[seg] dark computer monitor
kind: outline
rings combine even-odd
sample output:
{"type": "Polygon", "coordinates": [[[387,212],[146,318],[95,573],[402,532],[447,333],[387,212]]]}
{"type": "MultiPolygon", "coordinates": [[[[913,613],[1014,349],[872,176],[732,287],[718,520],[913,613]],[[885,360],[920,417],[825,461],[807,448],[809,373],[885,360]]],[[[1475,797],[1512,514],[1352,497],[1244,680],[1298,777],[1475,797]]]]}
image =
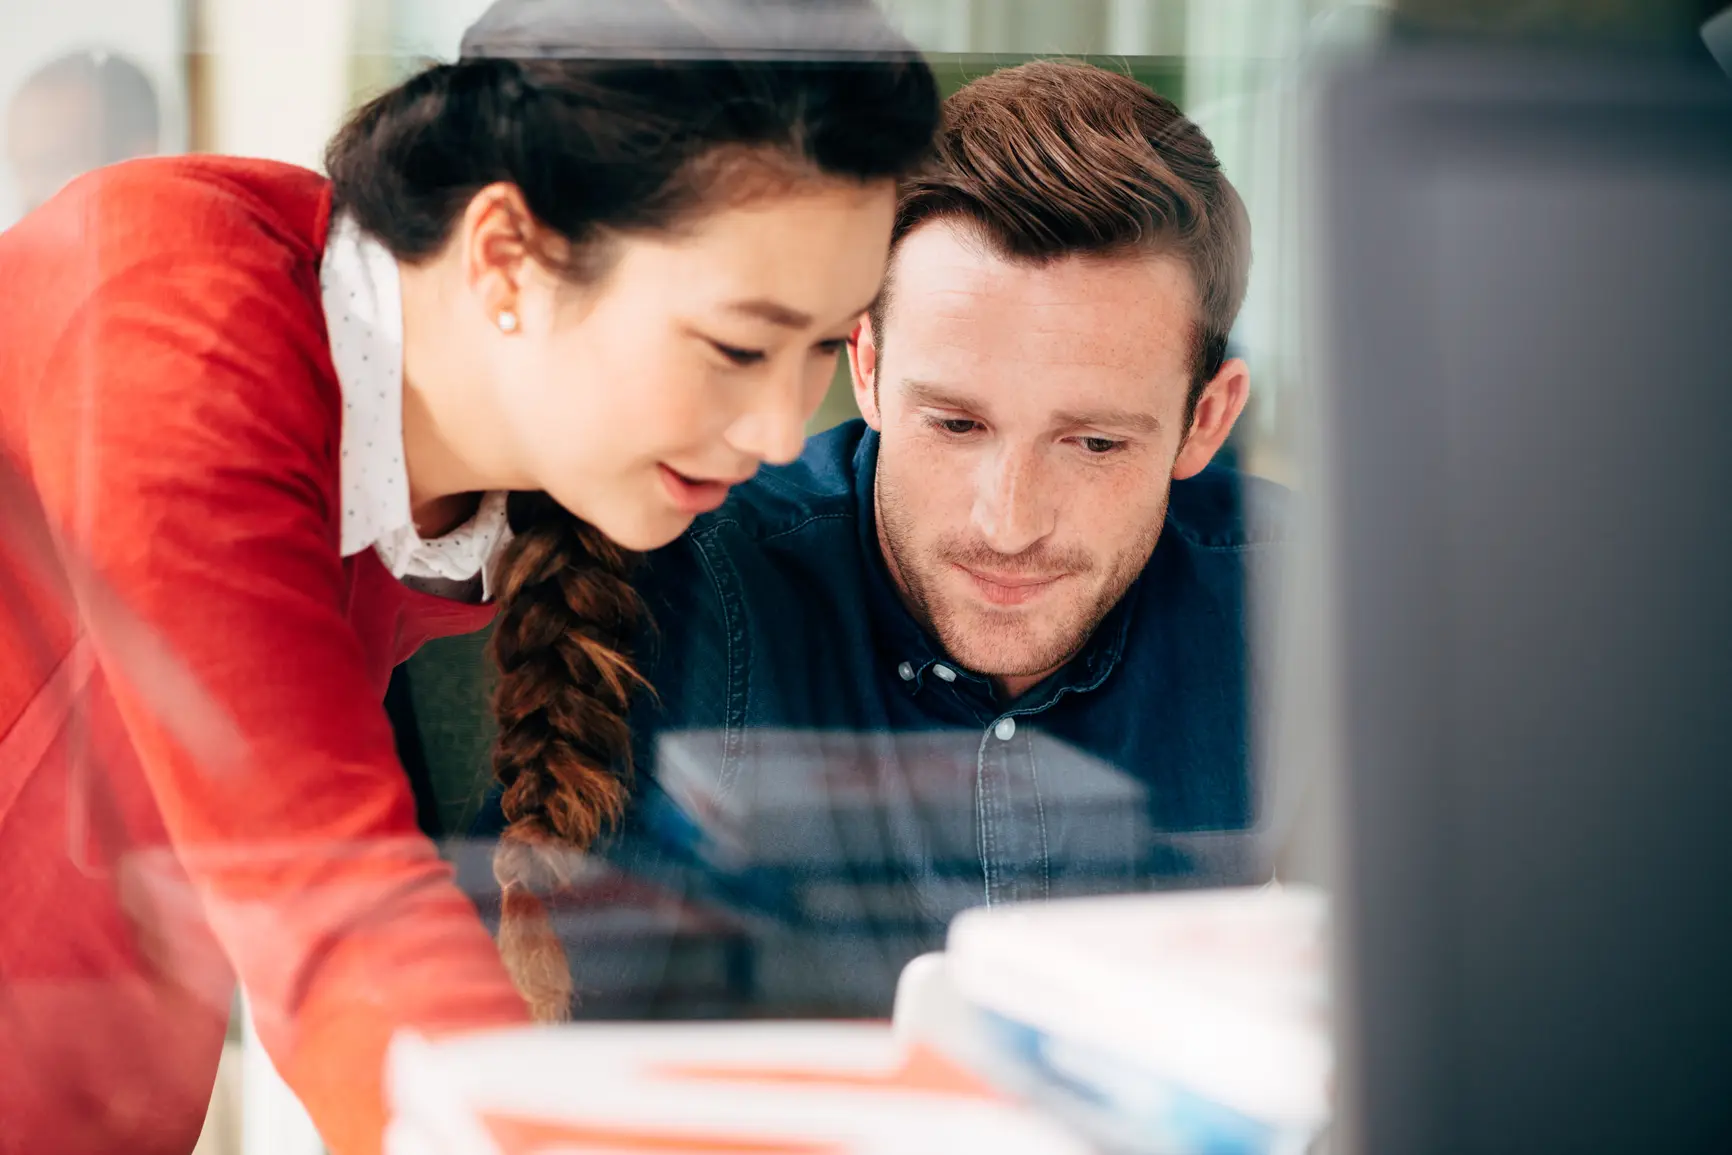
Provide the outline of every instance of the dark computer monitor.
{"type": "Polygon", "coordinates": [[[1732,1151],[1732,83],[1706,59],[1640,61],[1412,48],[1339,68],[1316,89],[1312,144],[1321,264],[1320,544],[1333,590],[1327,614],[1339,783],[1340,1150],[1375,1154],[1732,1151]]]}

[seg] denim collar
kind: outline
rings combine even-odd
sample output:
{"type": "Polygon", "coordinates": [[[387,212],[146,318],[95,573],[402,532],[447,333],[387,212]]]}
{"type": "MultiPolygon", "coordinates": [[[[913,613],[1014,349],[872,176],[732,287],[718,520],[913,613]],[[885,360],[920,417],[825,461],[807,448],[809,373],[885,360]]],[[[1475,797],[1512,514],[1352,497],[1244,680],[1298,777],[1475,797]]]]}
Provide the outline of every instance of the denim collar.
{"type": "MultiPolygon", "coordinates": [[[[876,523],[875,488],[879,436],[867,427],[853,455],[852,480],[869,613],[874,627],[873,638],[882,659],[891,663],[917,690],[935,677],[934,668],[942,665],[956,674],[956,679],[990,698],[995,694],[990,680],[954,662],[912,616],[891,578],[878,537],[876,523]]],[[[1121,660],[1144,579],[1140,576],[1091,635],[1080,653],[1051,676],[1014,701],[1012,713],[1031,713],[1043,710],[1067,693],[1093,691],[1108,679],[1121,660]]]]}

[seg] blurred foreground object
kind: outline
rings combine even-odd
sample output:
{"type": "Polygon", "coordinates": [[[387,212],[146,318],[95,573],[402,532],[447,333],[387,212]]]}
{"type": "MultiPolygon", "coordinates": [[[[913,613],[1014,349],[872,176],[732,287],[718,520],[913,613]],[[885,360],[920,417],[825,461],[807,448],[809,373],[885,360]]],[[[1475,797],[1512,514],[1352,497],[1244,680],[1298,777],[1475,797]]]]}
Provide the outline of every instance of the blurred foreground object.
{"type": "Polygon", "coordinates": [[[1696,30],[1717,0],[1519,0],[1386,0],[1399,22],[1416,31],[1538,44],[1598,45],[1610,48],[1677,46],[1696,40],[1696,30]]]}
{"type": "Polygon", "coordinates": [[[974,1076],[927,1048],[900,1048],[885,1025],[757,1024],[700,1026],[585,1026],[498,1032],[433,1045],[413,1036],[399,1038],[390,1058],[393,1117],[386,1143],[387,1155],[528,1155],[533,1152],[644,1151],[754,1155],[1088,1155],[1089,1148],[1048,1121],[1007,1101],[974,1076]]]}
{"type": "Polygon", "coordinates": [[[1313,887],[1269,887],[1160,895],[1121,896],[972,910],[955,921],[945,952],[914,960],[898,992],[895,1029],[908,1044],[929,1043],[1004,1087],[1071,1121],[1108,1151],[1154,1155],[1267,1155],[1304,1151],[1326,1123],[1331,1062],[1328,1013],[1325,898],[1313,887]]]}
{"type": "Polygon", "coordinates": [[[1335,668],[1344,870],[1335,894],[1340,968],[1340,1150],[1379,1153],[1732,1151],[1732,839],[1732,444],[1732,87],[1697,43],[1690,53],[1618,56],[1410,48],[1336,70],[1315,89],[1313,140],[1322,272],[1320,502],[1335,624],[1323,668],[1335,668]]]}
{"type": "Polygon", "coordinates": [[[1704,23],[1701,32],[1704,43],[1721,67],[1728,75],[1732,77],[1732,7],[1731,5],[1704,23]]]}

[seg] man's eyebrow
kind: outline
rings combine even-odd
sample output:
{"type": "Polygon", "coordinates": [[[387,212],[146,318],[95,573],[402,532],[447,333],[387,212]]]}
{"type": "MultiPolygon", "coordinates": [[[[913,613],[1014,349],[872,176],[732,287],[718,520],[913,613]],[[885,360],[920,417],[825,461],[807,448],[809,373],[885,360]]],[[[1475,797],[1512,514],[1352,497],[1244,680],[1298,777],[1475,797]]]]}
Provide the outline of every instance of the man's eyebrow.
{"type": "Polygon", "coordinates": [[[903,387],[909,400],[916,406],[971,412],[977,412],[980,407],[977,401],[952,391],[937,383],[911,379],[903,381],[903,387]]]}
{"type": "MultiPolygon", "coordinates": [[[[1119,408],[1099,408],[1058,413],[1054,415],[1053,426],[1060,429],[1097,428],[1149,436],[1161,430],[1161,422],[1152,415],[1142,411],[1119,408]]],[[[982,408],[981,402],[933,382],[912,379],[902,382],[908,399],[917,406],[978,414],[982,408]]]]}
{"type": "Polygon", "coordinates": [[[1160,430],[1161,424],[1157,418],[1145,412],[1115,408],[1091,410],[1059,413],[1055,417],[1055,424],[1062,428],[1078,428],[1087,427],[1117,430],[1151,436],[1160,430]]]}

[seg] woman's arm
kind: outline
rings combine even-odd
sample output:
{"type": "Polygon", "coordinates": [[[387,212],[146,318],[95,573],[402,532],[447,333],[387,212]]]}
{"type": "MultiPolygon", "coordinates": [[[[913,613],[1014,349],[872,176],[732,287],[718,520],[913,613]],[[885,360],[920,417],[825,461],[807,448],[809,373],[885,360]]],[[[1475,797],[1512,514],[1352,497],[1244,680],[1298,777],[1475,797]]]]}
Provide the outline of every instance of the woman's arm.
{"type": "MultiPolygon", "coordinates": [[[[249,993],[262,1040],[333,1148],[342,1155],[376,1151],[383,1124],[380,1079],[384,1048],[395,1030],[512,1024],[526,1016],[492,943],[431,844],[416,832],[411,794],[393,749],[391,732],[347,618],[330,471],[340,404],[323,363],[323,327],[309,286],[237,248],[233,259],[146,264],[97,289],[65,336],[28,412],[28,468],[63,549],[147,629],[172,678],[140,657],[152,652],[86,606],[85,623],[192,892],[177,904],[208,920],[249,993]],[[197,698],[203,721],[189,731],[181,708],[197,698]]],[[[145,848],[136,858],[129,886],[178,876],[145,848]]],[[[174,926],[139,927],[140,941],[173,942],[174,926]]],[[[176,896],[159,894],[138,909],[173,911],[176,896]]]]}

